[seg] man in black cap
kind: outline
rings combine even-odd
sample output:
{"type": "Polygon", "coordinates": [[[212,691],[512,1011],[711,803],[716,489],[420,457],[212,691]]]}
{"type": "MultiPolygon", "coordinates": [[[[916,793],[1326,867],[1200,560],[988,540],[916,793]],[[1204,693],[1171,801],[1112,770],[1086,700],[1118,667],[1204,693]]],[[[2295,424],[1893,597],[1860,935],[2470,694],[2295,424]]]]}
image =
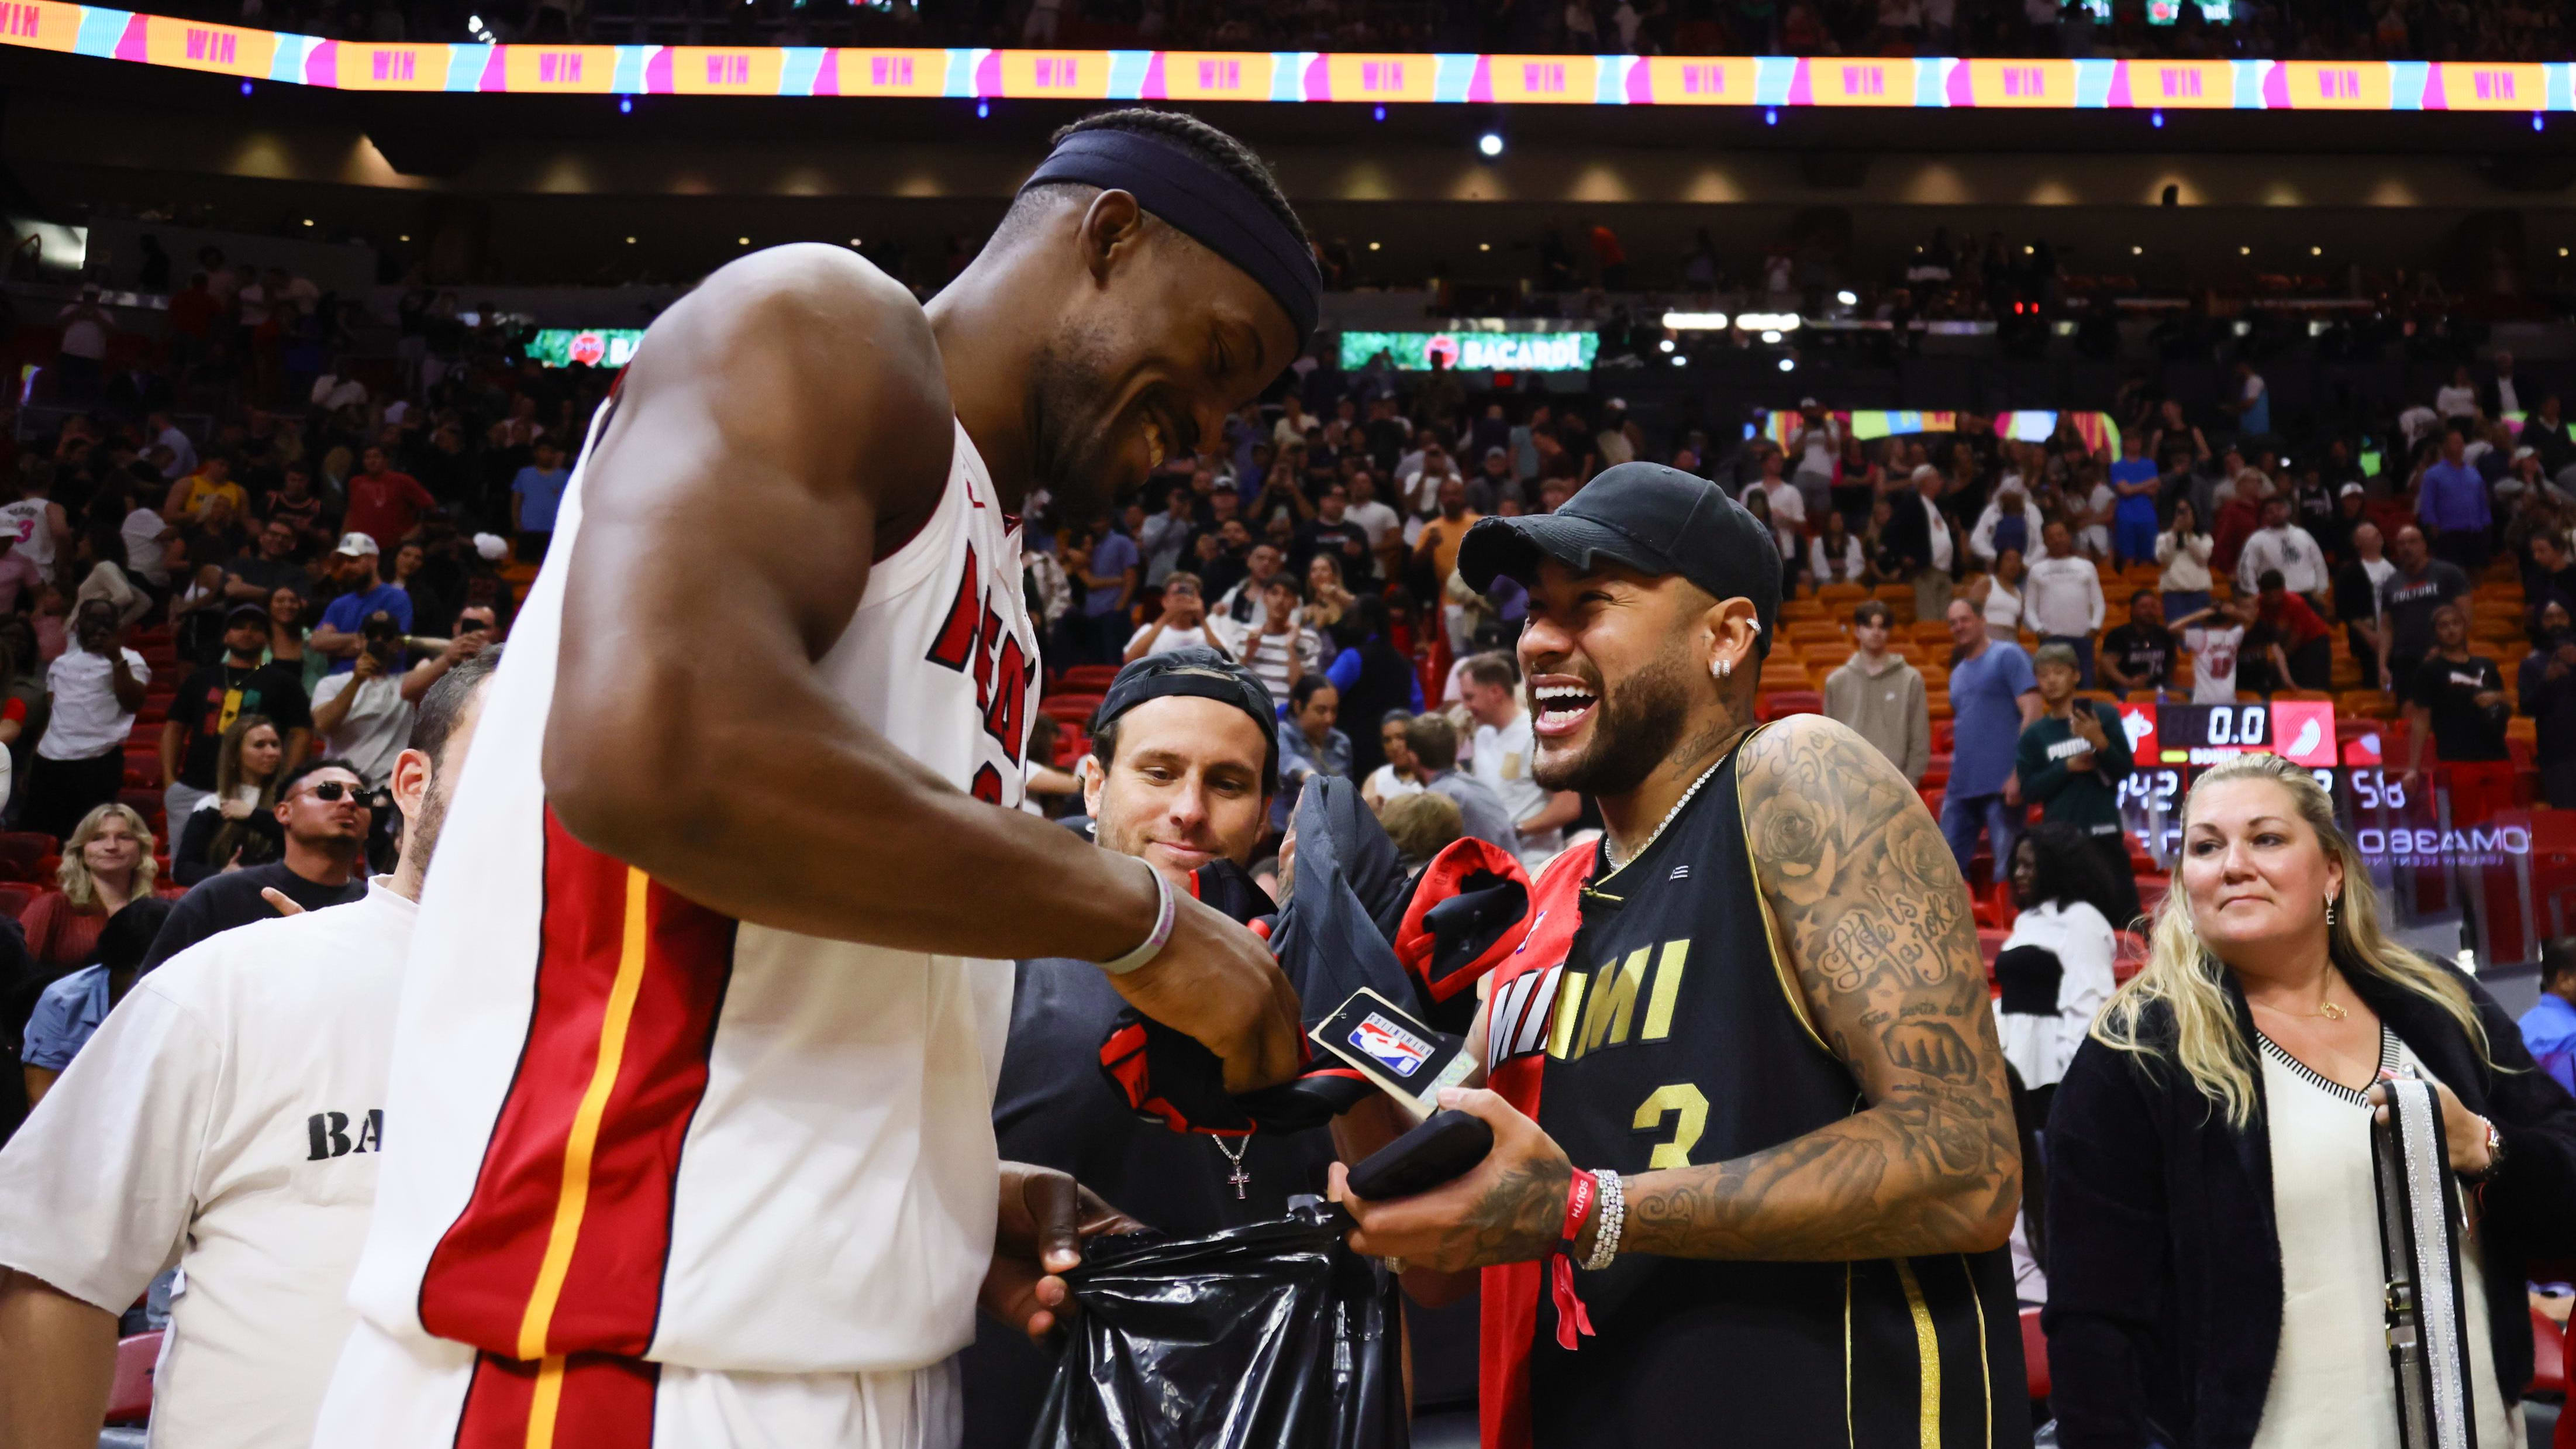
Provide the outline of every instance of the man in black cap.
{"type": "MultiPolygon", "coordinates": [[[[1331,1146],[1320,1133],[1229,1138],[1171,1131],[1132,1112],[1100,1073],[1100,1047],[1126,1003],[1100,974],[1061,959],[1021,961],[1017,967],[1009,1038],[994,1099],[994,1126],[1003,1158],[1063,1170],[1111,1204],[1160,1230],[1187,1236],[1279,1216],[1290,1194],[1316,1191],[1331,1146]],[[1240,1198],[1229,1185],[1238,1160],[1247,1180],[1240,1198]]],[[[1182,892],[1212,899],[1223,892],[1197,872],[1218,861],[1246,867],[1265,828],[1279,767],[1276,710],[1265,687],[1249,670],[1203,647],[1138,658],[1122,668],[1093,717],[1092,754],[1080,767],[1092,833],[1101,849],[1145,860],[1182,892]]],[[[1016,1332],[987,1322],[964,1360],[967,1447],[1026,1446],[1050,1373],[1048,1362],[1016,1332]]],[[[1269,912],[1270,901],[1243,895],[1234,908],[1269,912]]],[[[1254,892],[1247,875],[1222,873],[1243,892],[1254,892]]]]}
{"type": "Polygon", "coordinates": [[[257,603],[237,603],[225,615],[225,658],[189,674],[172,700],[160,739],[160,760],[165,789],[165,817],[174,840],[192,811],[214,793],[222,735],[243,715],[264,715],[277,729],[284,749],[279,766],[281,772],[298,764],[311,734],[311,718],[299,671],[275,662],[262,663],[272,628],[267,610],[257,603]]]}
{"type": "Polygon", "coordinates": [[[2020,1199],[2018,1142],[1967,894],[1936,826],[1902,775],[1859,735],[1819,715],[1754,725],[1755,685],[1779,601],[1777,552],[1759,523],[1703,479],[1638,462],[1604,471],[1555,514],[1485,521],[1467,538],[1459,568],[1471,588],[1506,573],[1530,588],[1529,625],[1517,645],[1535,717],[1537,782],[1597,797],[1607,832],[1598,845],[1559,856],[1536,876],[1526,941],[1491,979],[1470,1039],[1488,1086],[1443,1097],[1494,1128],[1493,1152],[1467,1176],[1410,1199],[1358,1202],[1334,1169],[1362,1251],[1404,1259],[1417,1295],[1453,1289],[1460,1269],[1483,1268],[1485,1446],[2029,1444],[2006,1243],[2020,1199]]]}

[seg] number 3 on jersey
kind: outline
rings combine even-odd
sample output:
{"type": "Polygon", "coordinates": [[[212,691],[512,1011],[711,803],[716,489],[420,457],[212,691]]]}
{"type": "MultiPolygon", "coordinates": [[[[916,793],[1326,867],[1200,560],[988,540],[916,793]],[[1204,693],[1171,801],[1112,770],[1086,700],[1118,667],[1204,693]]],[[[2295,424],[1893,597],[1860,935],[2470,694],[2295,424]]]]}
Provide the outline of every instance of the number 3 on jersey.
{"type": "Polygon", "coordinates": [[[1649,1171],[1690,1167],[1689,1154],[1704,1130],[1709,1104],[1701,1089],[1690,1083],[1672,1083],[1656,1088],[1639,1106],[1632,1121],[1632,1129],[1640,1133],[1660,1131],[1667,1113],[1674,1117],[1671,1138],[1654,1146],[1648,1165],[1649,1171]]]}

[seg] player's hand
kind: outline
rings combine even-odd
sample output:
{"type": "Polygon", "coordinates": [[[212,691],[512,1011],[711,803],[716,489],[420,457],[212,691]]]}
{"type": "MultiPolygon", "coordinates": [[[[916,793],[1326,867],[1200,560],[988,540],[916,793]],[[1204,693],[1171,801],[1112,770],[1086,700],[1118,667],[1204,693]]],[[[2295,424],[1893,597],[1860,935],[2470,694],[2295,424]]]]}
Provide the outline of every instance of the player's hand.
{"type": "Polygon", "coordinates": [[[1494,1147],[1483,1162],[1456,1180],[1415,1196],[1381,1202],[1359,1199],[1348,1190],[1348,1166],[1337,1161],[1329,1169],[1328,1192],[1358,1223],[1348,1241],[1356,1251],[1443,1272],[1543,1258],[1559,1244],[1573,1167],[1564,1152],[1537,1124],[1489,1089],[1449,1088],[1440,1093],[1440,1105],[1477,1115],[1494,1130],[1494,1147]]]}
{"type": "Polygon", "coordinates": [[[362,647],[353,661],[353,672],[358,680],[363,681],[383,675],[385,666],[381,658],[371,650],[362,647]]]}
{"type": "Polygon", "coordinates": [[[1072,1311],[1069,1289],[1061,1275],[1080,1264],[1082,1242],[1100,1235],[1138,1232],[1145,1226],[1114,1209],[1062,1171],[1006,1161],[1000,1165],[999,1208],[993,1255],[978,1296],[984,1311],[1039,1340],[1072,1311]]]}
{"type": "Polygon", "coordinates": [[[1223,1061],[1225,1089],[1235,1094],[1288,1081],[1301,1068],[1299,999],[1262,940],[1246,928],[1189,895],[1176,893],[1174,931],[1162,952],[1145,966],[1107,980],[1139,1012],[1204,1044],[1223,1061]]]}
{"type": "Polygon", "coordinates": [[[2064,766],[2071,772],[2094,772],[2097,767],[2096,756],[2090,752],[2068,757],[2064,766]]]}
{"type": "MultiPolygon", "coordinates": [[[[306,909],[275,887],[264,887],[261,892],[262,899],[282,917],[289,917],[303,914],[306,909]]],[[[238,851],[235,862],[225,868],[229,870],[239,868],[238,851]]]]}

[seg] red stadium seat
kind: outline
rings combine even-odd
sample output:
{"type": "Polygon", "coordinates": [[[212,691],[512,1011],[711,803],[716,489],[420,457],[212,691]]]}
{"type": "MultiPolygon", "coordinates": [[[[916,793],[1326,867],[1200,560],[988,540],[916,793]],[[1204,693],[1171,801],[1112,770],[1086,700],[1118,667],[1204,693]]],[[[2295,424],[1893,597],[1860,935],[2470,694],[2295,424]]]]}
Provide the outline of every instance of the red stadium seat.
{"type": "Polygon", "coordinates": [[[1100,664],[1073,665],[1063,671],[1060,682],[1067,693],[1102,693],[1114,682],[1119,666],[1100,664]]]}
{"type": "Polygon", "coordinates": [[[141,1424],[149,1419],[152,1402],[152,1382],[164,1335],[157,1330],[122,1338],[117,1345],[115,1362],[104,1423],[111,1425],[141,1424]]]}
{"type": "Polygon", "coordinates": [[[1823,714],[1823,699],[1818,691],[1798,689],[1768,692],[1756,696],[1756,719],[1766,722],[1795,714],[1823,714]]]}
{"type": "Polygon", "coordinates": [[[1062,694],[1045,698],[1040,705],[1041,712],[1057,720],[1062,724],[1087,726],[1101,701],[1101,696],[1094,694],[1062,694]]]}
{"type": "Polygon", "coordinates": [[[57,852],[58,844],[54,836],[37,832],[0,832],[0,878],[41,883],[50,878],[39,873],[41,861],[57,852]]]}
{"type": "Polygon", "coordinates": [[[2567,1332],[2562,1326],[2535,1307],[2530,1310],[2530,1319],[2535,1341],[2533,1378],[2524,1390],[2525,1398],[2534,1393],[2564,1396],[2568,1392],[2569,1345],[2567,1332]]]}
{"type": "Polygon", "coordinates": [[[2048,1362],[2047,1345],[2040,1323],[2040,1308],[2025,1308],[2020,1311],[2019,1320],[2026,1365],[2026,1376],[2030,1399],[2037,1400],[2049,1397],[2052,1385],[2048,1362]]]}
{"type": "Polygon", "coordinates": [[[2124,984],[2142,969],[2147,959],[2148,947],[2146,939],[2134,932],[2124,930],[2115,933],[2115,962],[2114,967],[2115,983],[2124,984]]]}
{"type": "Polygon", "coordinates": [[[35,885],[22,883],[0,883],[0,910],[14,918],[20,916],[38,893],[35,885]]]}
{"type": "Polygon", "coordinates": [[[165,796],[162,789],[129,787],[119,791],[118,802],[126,805],[142,815],[155,838],[167,839],[163,821],[165,796]]]}
{"type": "MultiPolygon", "coordinates": [[[[2552,1440],[2552,1449],[2576,1449],[2576,1405],[2563,1405],[2552,1440]]],[[[2565,1367],[2571,1360],[2576,1360],[2576,1322],[2571,1322],[2570,1329],[2559,1337],[2563,1383],[2565,1367]]]]}

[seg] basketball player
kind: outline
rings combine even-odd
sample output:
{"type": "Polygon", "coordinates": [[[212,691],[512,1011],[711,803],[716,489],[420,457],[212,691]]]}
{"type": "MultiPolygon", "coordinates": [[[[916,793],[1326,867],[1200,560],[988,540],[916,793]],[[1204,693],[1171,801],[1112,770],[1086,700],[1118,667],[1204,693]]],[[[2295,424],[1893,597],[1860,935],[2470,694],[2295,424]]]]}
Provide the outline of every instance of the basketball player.
{"type": "Polygon", "coordinates": [[[1438,1293],[1440,1273],[1483,1267],[1482,1416],[1485,1446],[2029,1444],[2008,1240],[2018,1200],[2018,1145],[1966,891],[1934,823],[1895,766],[1850,729],[1817,715],[1753,724],[1754,687],[1778,602],[1779,557],[1760,524],[1701,478],[1635,462],[1606,470],[1556,514],[1486,521],[1467,536],[1460,566],[1471,587],[1507,573],[1531,589],[1529,624],[1518,645],[1534,711],[1538,784],[1597,796],[1607,838],[1556,857],[1535,880],[1528,940],[1492,980],[1474,1031],[1491,1089],[1455,1091],[1453,1103],[1495,1128],[1492,1155],[1461,1180],[1407,1200],[1351,1201],[1338,1165],[1334,1185],[1359,1222],[1354,1246],[1414,1264],[1409,1287],[1438,1293]]]}
{"type": "Polygon", "coordinates": [[[1216,428],[1298,355],[1315,323],[1318,281],[1302,231],[1258,159],[1222,133],[1177,115],[1119,111],[1068,127],[973,264],[927,308],[850,252],[784,247],[722,269],[655,323],[585,446],[452,813],[449,862],[430,882],[397,1027],[387,1116],[398,1125],[351,1296],[360,1314],[323,1407],[316,1443],[339,1449],[436,1446],[944,1445],[959,1432],[952,1354],[971,1339],[978,1292],[1033,1333],[1049,1327],[1081,1232],[1117,1221],[1062,1175],[998,1164],[989,1114],[1017,956],[1099,961],[1128,1002],[1211,1047],[1236,1089],[1283,1079],[1298,1066],[1296,1000],[1259,940],[1131,857],[1097,849],[1016,807],[1039,660],[1021,589],[1018,511],[1038,488],[1077,521],[1216,428]]]}

